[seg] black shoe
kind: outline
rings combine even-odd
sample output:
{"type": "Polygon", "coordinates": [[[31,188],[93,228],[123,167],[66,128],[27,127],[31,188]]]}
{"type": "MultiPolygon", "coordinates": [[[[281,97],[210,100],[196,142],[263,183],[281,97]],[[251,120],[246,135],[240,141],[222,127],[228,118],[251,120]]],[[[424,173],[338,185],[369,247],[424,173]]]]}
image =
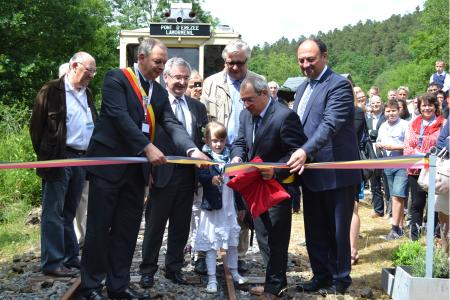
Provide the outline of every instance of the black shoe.
{"type": "Polygon", "coordinates": [[[327,288],[332,285],[332,284],[331,280],[321,280],[313,278],[312,280],[299,283],[296,288],[298,292],[315,292],[321,289],[326,288],[327,288]]]}
{"type": "Polygon", "coordinates": [[[114,292],[108,291],[108,298],[111,299],[121,300],[124,299],[132,299],[145,300],[150,299],[150,295],[148,293],[144,293],[142,294],[133,289],[129,287],[124,290],[125,291],[119,292],[114,292]]]}
{"type": "Polygon", "coordinates": [[[154,286],[154,275],[152,274],[142,274],[140,281],[140,286],[143,288],[150,288],[154,286]]]}
{"type": "Polygon", "coordinates": [[[184,278],[181,272],[182,271],[170,272],[166,271],[165,276],[166,278],[171,280],[172,282],[183,285],[187,285],[188,283],[184,278]]]}
{"type": "Polygon", "coordinates": [[[84,296],[84,299],[89,300],[107,300],[107,298],[103,296],[101,292],[96,290],[94,290],[88,293],[88,294],[84,296]]]}
{"type": "Polygon", "coordinates": [[[64,267],[55,268],[57,269],[46,271],[48,270],[44,270],[43,273],[48,276],[59,277],[76,277],[80,274],[79,273],[78,271],[71,270],[63,266],[64,267]]]}
{"type": "Polygon", "coordinates": [[[64,266],[71,269],[72,268],[80,269],[80,263],[79,259],[76,259],[69,262],[65,263],[64,262],[64,266]]]}
{"type": "Polygon", "coordinates": [[[328,295],[334,295],[341,294],[345,294],[347,289],[340,285],[330,285],[332,286],[327,286],[329,287],[319,289],[318,292],[322,297],[326,297],[328,295]]]}
{"type": "Polygon", "coordinates": [[[242,274],[243,273],[244,273],[248,272],[248,268],[247,263],[243,260],[238,260],[238,272],[242,274]]]}
{"type": "Polygon", "coordinates": [[[206,275],[207,273],[207,269],[206,262],[204,257],[200,257],[202,258],[197,258],[196,262],[195,260],[195,265],[194,269],[195,273],[199,274],[200,275],[206,275]]]}

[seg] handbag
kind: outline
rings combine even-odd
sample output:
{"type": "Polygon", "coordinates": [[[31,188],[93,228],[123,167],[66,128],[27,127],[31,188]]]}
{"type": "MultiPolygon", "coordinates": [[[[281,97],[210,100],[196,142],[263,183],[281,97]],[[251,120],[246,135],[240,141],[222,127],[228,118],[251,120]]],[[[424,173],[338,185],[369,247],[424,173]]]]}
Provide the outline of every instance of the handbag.
{"type": "MultiPolygon", "coordinates": [[[[362,169],[363,180],[366,181],[370,179],[375,173],[375,170],[373,169],[362,169]]],[[[363,148],[359,150],[360,154],[360,160],[365,160],[369,159],[366,154],[363,148]]]]}
{"type": "MultiPolygon", "coordinates": [[[[450,160],[445,158],[448,151],[444,148],[438,154],[436,160],[436,165],[435,188],[435,195],[444,195],[449,194],[450,174],[450,160]]],[[[428,191],[429,185],[429,178],[430,168],[422,168],[418,180],[419,185],[424,191],[428,191]]]]}

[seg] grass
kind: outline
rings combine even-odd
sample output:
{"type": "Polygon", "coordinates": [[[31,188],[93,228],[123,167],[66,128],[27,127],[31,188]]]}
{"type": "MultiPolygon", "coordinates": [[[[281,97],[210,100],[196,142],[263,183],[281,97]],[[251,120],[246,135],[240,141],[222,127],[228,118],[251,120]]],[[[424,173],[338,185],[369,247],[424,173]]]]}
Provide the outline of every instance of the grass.
{"type": "Polygon", "coordinates": [[[38,247],[40,239],[40,230],[39,226],[34,226],[26,225],[25,222],[26,217],[31,207],[21,203],[9,205],[8,208],[8,216],[9,222],[0,223],[0,263],[9,262],[16,255],[20,255],[29,251],[33,251],[38,247]]]}
{"type": "MultiPolygon", "coordinates": [[[[372,219],[370,216],[373,211],[370,203],[365,202],[361,202],[359,208],[359,213],[361,221],[361,226],[359,243],[358,247],[359,255],[359,262],[352,267],[351,275],[354,280],[349,290],[349,294],[351,298],[361,298],[360,292],[364,289],[369,288],[373,291],[373,299],[391,299],[381,288],[381,272],[382,268],[392,267],[392,252],[401,244],[409,240],[407,237],[392,241],[385,241],[382,237],[388,234],[391,227],[389,220],[382,218],[372,219]]],[[[303,222],[303,213],[293,215],[292,231],[289,251],[298,254],[308,260],[306,248],[298,245],[305,240],[303,222]]],[[[307,279],[313,276],[309,269],[305,274],[307,279]]]]}

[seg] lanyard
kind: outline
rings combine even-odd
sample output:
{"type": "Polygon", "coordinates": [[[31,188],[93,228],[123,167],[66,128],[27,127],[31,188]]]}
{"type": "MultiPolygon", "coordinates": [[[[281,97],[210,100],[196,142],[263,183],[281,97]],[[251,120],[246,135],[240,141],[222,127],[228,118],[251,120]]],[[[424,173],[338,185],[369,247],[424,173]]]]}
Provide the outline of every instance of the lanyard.
{"type": "Polygon", "coordinates": [[[432,124],[434,121],[436,117],[434,115],[430,121],[429,121],[428,125],[424,126],[424,122],[423,117],[421,123],[419,139],[418,141],[419,147],[422,147],[423,137],[424,133],[428,126],[432,124]]]}

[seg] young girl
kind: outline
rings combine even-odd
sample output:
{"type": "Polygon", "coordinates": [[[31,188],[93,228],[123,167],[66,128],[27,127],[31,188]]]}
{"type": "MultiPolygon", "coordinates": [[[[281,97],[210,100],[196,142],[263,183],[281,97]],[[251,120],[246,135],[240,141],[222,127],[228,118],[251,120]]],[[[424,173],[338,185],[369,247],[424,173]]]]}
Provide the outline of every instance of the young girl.
{"type": "Polygon", "coordinates": [[[216,266],[217,251],[221,248],[227,251],[227,264],[234,281],[239,284],[243,284],[247,282],[247,278],[240,276],[237,270],[237,259],[238,261],[237,249],[240,227],[237,222],[237,218],[235,209],[233,191],[225,184],[229,179],[223,177],[224,164],[229,162],[230,149],[225,146],[227,135],[225,127],[221,123],[213,121],[207,124],[205,132],[205,137],[206,143],[202,150],[211,157],[213,161],[220,164],[200,170],[199,179],[203,187],[202,211],[194,247],[195,251],[205,251],[208,277],[208,281],[206,292],[211,293],[217,292],[216,266]]]}

